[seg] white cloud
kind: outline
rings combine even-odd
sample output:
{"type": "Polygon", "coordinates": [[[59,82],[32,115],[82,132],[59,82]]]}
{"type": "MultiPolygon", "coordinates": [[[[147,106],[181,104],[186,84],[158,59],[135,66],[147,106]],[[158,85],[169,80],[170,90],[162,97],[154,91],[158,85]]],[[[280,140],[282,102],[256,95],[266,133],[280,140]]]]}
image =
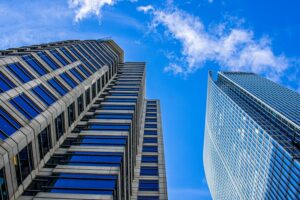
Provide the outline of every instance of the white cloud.
{"type": "Polygon", "coordinates": [[[74,20],[77,22],[93,14],[99,17],[101,17],[101,9],[105,6],[107,5],[110,6],[114,5],[116,2],[116,0],[69,0],[69,7],[75,9],[75,13],[76,13],[74,20]]]}
{"type": "Polygon", "coordinates": [[[178,60],[184,60],[186,64],[173,63],[166,67],[165,71],[169,71],[173,70],[175,75],[182,73],[187,74],[195,72],[198,69],[203,67],[206,62],[214,62],[221,66],[222,69],[225,69],[237,71],[249,71],[266,74],[269,77],[276,79],[288,66],[288,59],[283,55],[275,55],[267,38],[262,38],[256,41],[254,38],[253,31],[239,28],[227,28],[222,24],[217,25],[222,28],[213,29],[213,31],[208,31],[200,19],[176,8],[168,10],[154,10],[152,13],[154,17],[152,23],[152,27],[156,27],[160,25],[164,26],[172,37],[180,42],[182,46],[181,56],[183,57],[178,60]]]}
{"type": "Polygon", "coordinates": [[[155,8],[151,5],[146,5],[148,6],[141,6],[137,7],[137,10],[142,12],[147,13],[150,11],[153,11],[154,9],[155,8]]]}

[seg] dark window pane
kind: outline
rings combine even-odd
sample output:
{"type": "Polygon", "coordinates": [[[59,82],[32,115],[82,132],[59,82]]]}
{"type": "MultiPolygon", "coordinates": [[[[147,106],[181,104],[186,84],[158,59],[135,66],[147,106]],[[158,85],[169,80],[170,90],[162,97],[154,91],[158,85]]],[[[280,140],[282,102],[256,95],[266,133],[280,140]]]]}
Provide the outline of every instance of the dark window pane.
{"type": "Polygon", "coordinates": [[[70,70],[71,73],[81,82],[85,79],[77,70],[73,68],[73,69],[70,70]]]}
{"type": "Polygon", "coordinates": [[[86,70],[83,65],[79,65],[78,68],[88,77],[92,74],[86,70]]]}
{"type": "Polygon", "coordinates": [[[42,110],[31,100],[26,96],[26,95],[22,94],[10,100],[10,103],[14,105],[15,108],[23,114],[26,118],[30,120],[37,116],[37,115],[41,113],[42,110]]]}
{"type": "Polygon", "coordinates": [[[138,196],[138,200],[159,200],[159,197],[157,196],[138,196]]]}
{"type": "Polygon", "coordinates": [[[130,125],[122,124],[90,124],[89,127],[92,130],[113,130],[128,131],[130,129],[130,125]]]}
{"type": "Polygon", "coordinates": [[[5,171],[3,167],[0,171],[0,199],[3,200],[8,200],[8,195],[7,184],[6,180],[5,171]]]}
{"type": "Polygon", "coordinates": [[[4,92],[9,90],[15,87],[15,83],[14,85],[5,75],[0,72],[0,92],[4,92]]]}
{"type": "Polygon", "coordinates": [[[144,139],[144,143],[157,143],[157,138],[151,138],[145,137],[144,139]]]}
{"type": "Polygon", "coordinates": [[[157,152],[158,151],[157,146],[143,146],[143,152],[157,152]]]}
{"type": "Polygon", "coordinates": [[[62,135],[63,135],[65,131],[64,118],[64,113],[60,114],[55,120],[55,125],[57,140],[59,140],[62,135]]]}
{"type": "Polygon", "coordinates": [[[96,84],[95,82],[92,86],[92,98],[93,100],[96,96],[96,84]]]}
{"type": "Polygon", "coordinates": [[[145,124],[145,128],[157,128],[157,124],[145,124]]]}
{"type": "Polygon", "coordinates": [[[15,63],[7,65],[7,69],[15,75],[18,79],[24,83],[28,82],[34,79],[34,77],[22,66],[18,63],[15,63]]]}
{"type": "Polygon", "coordinates": [[[62,96],[64,96],[68,91],[65,87],[60,84],[56,78],[54,78],[49,80],[48,79],[48,83],[62,96]]]}
{"type": "Polygon", "coordinates": [[[46,74],[47,73],[48,73],[46,69],[33,57],[30,55],[26,55],[22,57],[25,62],[29,65],[40,75],[41,75],[41,76],[46,74]]]}
{"type": "Polygon", "coordinates": [[[61,56],[57,50],[52,50],[50,51],[53,56],[58,60],[60,61],[63,66],[64,64],[64,66],[69,64],[67,60],[61,56]]]}
{"type": "Polygon", "coordinates": [[[139,190],[142,191],[158,191],[159,189],[159,187],[158,180],[140,180],[139,183],[139,190]]]}
{"type": "Polygon", "coordinates": [[[61,75],[60,73],[60,77],[67,83],[72,87],[70,88],[75,88],[78,84],[67,74],[66,73],[62,73],[61,75]]]}
{"type": "Polygon", "coordinates": [[[38,52],[39,57],[45,62],[54,70],[58,69],[59,67],[59,65],[52,60],[45,52],[38,52]]]}
{"type": "Polygon", "coordinates": [[[59,49],[64,53],[65,56],[69,58],[72,62],[75,62],[76,60],[64,47],[59,49]]]}
{"type": "Polygon", "coordinates": [[[86,107],[89,105],[90,101],[90,89],[88,89],[85,91],[86,103],[86,107]]]}
{"type": "Polygon", "coordinates": [[[32,90],[34,93],[36,95],[47,105],[49,106],[53,104],[57,99],[42,85],[39,85],[32,89],[32,90]]]}
{"type": "Polygon", "coordinates": [[[145,163],[158,163],[158,156],[147,156],[143,155],[142,158],[142,162],[145,163]]]}
{"type": "Polygon", "coordinates": [[[83,94],[81,95],[77,98],[78,108],[78,116],[81,114],[84,109],[83,94]]]}
{"type": "Polygon", "coordinates": [[[40,155],[40,159],[42,159],[49,151],[52,147],[51,140],[51,130],[49,125],[48,127],[43,130],[38,136],[39,148],[40,155]]]}
{"type": "Polygon", "coordinates": [[[68,120],[69,126],[74,122],[76,117],[75,112],[75,103],[72,103],[68,108],[68,120]]]}
{"type": "Polygon", "coordinates": [[[144,133],[144,135],[157,135],[157,131],[155,131],[145,130],[144,133]]]}
{"type": "Polygon", "coordinates": [[[158,176],[158,167],[148,167],[142,166],[141,168],[140,175],[145,176],[158,176]]]}
{"type": "Polygon", "coordinates": [[[102,113],[104,114],[99,114],[94,116],[95,119],[132,119],[132,115],[130,114],[106,114],[102,113]]]}
{"type": "Polygon", "coordinates": [[[31,142],[29,145],[25,147],[19,152],[18,156],[14,156],[14,163],[16,171],[18,185],[20,185],[25,178],[30,174],[32,169],[33,169],[33,162],[32,149],[31,142]]]}
{"type": "Polygon", "coordinates": [[[1,123],[0,130],[1,134],[0,135],[1,139],[4,139],[12,134],[16,131],[21,127],[19,123],[8,114],[4,109],[0,107],[0,125],[1,123]]]}

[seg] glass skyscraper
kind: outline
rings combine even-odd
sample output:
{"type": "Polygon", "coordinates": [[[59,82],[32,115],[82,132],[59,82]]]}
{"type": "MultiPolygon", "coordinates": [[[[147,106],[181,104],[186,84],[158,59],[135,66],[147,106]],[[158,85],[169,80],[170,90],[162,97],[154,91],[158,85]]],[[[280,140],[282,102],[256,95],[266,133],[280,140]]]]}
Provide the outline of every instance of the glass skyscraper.
{"type": "Polygon", "coordinates": [[[113,40],[72,40],[10,49],[0,52],[0,200],[23,200],[78,199],[94,200],[98,199],[107,200],[167,200],[166,178],[163,145],[162,129],[159,100],[145,100],[145,63],[139,62],[124,62],[123,51],[113,40]]]}
{"type": "Polygon", "coordinates": [[[279,85],[271,81],[252,73],[230,72],[219,72],[216,78],[210,71],[208,81],[204,151],[204,165],[207,182],[213,199],[243,199],[247,200],[251,199],[255,200],[262,199],[300,199],[300,94],[279,85]]]}

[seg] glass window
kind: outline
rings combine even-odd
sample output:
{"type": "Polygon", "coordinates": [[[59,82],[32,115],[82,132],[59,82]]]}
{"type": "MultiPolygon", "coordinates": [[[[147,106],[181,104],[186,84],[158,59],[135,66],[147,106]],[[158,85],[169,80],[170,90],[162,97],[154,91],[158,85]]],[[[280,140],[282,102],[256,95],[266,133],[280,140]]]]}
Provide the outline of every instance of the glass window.
{"type": "Polygon", "coordinates": [[[140,180],[139,183],[139,190],[142,191],[158,191],[159,189],[159,185],[158,180],[140,180]]]}
{"type": "Polygon", "coordinates": [[[158,176],[158,167],[150,167],[142,166],[140,171],[140,175],[143,176],[158,176]]]}
{"type": "Polygon", "coordinates": [[[138,196],[138,200],[159,200],[159,197],[157,196],[138,196]]]}
{"type": "Polygon", "coordinates": [[[63,135],[65,131],[64,118],[64,113],[61,113],[55,120],[55,125],[57,140],[59,140],[62,135],[63,135]]]}
{"type": "Polygon", "coordinates": [[[48,83],[62,96],[64,96],[68,91],[68,89],[67,89],[63,86],[59,82],[56,78],[51,78],[53,79],[48,80],[48,83]]]}
{"type": "Polygon", "coordinates": [[[15,155],[13,158],[14,163],[16,171],[18,185],[20,185],[25,178],[30,174],[32,169],[33,169],[33,160],[32,151],[32,147],[31,143],[30,143],[19,152],[19,154],[15,155]]]}
{"type": "Polygon", "coordinates": [[[72,87],[70,88],[74,88],[78,85],[77,82],[74,81],[68,74],[64,73],[62,73],[61,75],[60,73],[60,77],[67,83],[72,87]]]}
{"type": "Polygon", "coordinates": [[[6,180],[5,171],[3,167],[0,171],[0,199],[3,200],[8,200],[8,195],[7,184],[6,180]]]}
{"type": "Polygon", "coordinates": [[[157,143],[157,138],[154,138],[150,137],[152,138],[145,137],[144,139],[144,143],[157,143]]]}
{"type": "Polygon", "coordinates": [[[114,96],[138,96],[138,94],[136,93],[112,93],[109,95],[114,96]]]}
{"type": "Polygon", "coordinates": [[[100,77],[97,81],[97,92],[99,93],[101,90],[101,86],[100,77]]]}
{"type": "Polygon", "coordinates": [[[158,163],[158,156],[154,155],[154,156],[143,155],[142,158],[142,162],[145,163],[158,163]]]}
{"type": "Polygon", "coordinates": [[[143,146],[143,152],[157,152],[158,150],[157,146],[143,146]]]}
{"type": "Polygon", "coordinates": [[[83,94],[81,95],[77,98],[78,108],[78,116],[81,114],[84,109],[83,94]]]}
{"type": "Polygon", "coordinates": [[[39,85],[32,89],[32,90],[34,93],[36,95],[47,105],[49,106],[53,104],[57,99],[55,96],[42,85],[39,85]]]}
{"type": "Polygon", "coordinates": [[[129,98],[124,99],[123,97],[123,99],[117,98],[105,98],[105,102],[137,102],[137,99],[129,98]]]}
{"type": "Polygon", "coordinates": [[[124,131],[128,131],[130,129],[130,125],[124,124],[107,124],[109,123],[104,124],[96,123],[98,124],[94,123],[96,124],[91,124],[89,125],[89,129],[94,130],[107,130],[124,131]]]}
{"type": "Polygon", "coordinates": [[[155,109],[146,109],[146,112],[157,112],[157,110],[155,109]]]}
{"type": "Polygon", "coordinates": [[[157,128],[157,124],[145,124],[145,128],[157,128]]]}
{"type": "Polygon", "coordinates": [[[68,108],[68,120],[69,126],[74,122],[76,118],[75,111],[75,103],[72,103],[68,108]]]}
{"type": "Polygon", "coordinates": [[[135,108],[135,106],[129,106],[115,105],[104,105],[100,107],[105,110],[134,110],[135,108]]]}
{"type": "Polygon", "coordinates": [[[7,69],[15,75],[18,79],[24,83],[28,82],[34,79],[34,77],[22,66],[18,63],[15,63],[7,65],[7,69]]]}
{"type": "Polygon", "coordinates": [[[157,122],[157,119],[155,118],[146,118],[146,120],[144,121],[149,122],[157,122]]]}
{"type": "Polygon", "coordinates": [[[85,79],[76,69],[73,68],[69,71],[81,82],[85,79]]]}
{"type": "Polygon", "coordinates": [[[16,131],[21,127],[19,123],[14,119],[1,107],[0,108],[0,125],[1,123],[0,130],[0,138],[3,139],[4,139],[8,137],[16,131]]]}
{"type": "Polygon", "coordinates": [[[14,85],[5,75],[0,72],[0,91],[1,93],[9,90],[15,87],[15,83],[14,85]]]}
{"type": "Polygon", "coordinates": [[[92,86],[92,98],[93,100],[96,96],[96,84],[95,82],[92,86]]]}
{"type": "Polygon", "coordinates": [[[100,113],[102,114],[98,114],[93,117],[96,119],[132,119],[132,114],[111,114],[107,113],[109,114],[102,113],[104,114],[100,113]]]}
{"type": "Polygon", "coordinates": [[[10,100],[10,103],[20,112],[28,119],[30,120],[37,116],[37,115],[41,113],[42,110],[31,100],[24,94],[22,94],[10,100]]]}
{"type": "Polygon", "coordinates": [[[54,70],[58,69],[59,68],[60,68],[58,64],[53,61],[45,52],[39,52],[37,53],[41,59],[45,62],[54,70]]]}
{"type": "Polygon", "coordinates": [[[49,72],[34,58],[34,57],[30,55],[26,55],[22,57],[25,62],[30,66],[40,75],[41,75],[41,76],[46,74],[47,73],[49,72]]]}
{"type": "Polygon", "coordinates": [[[79,65],[78,68],[88,77],[92,74],[86,70],[83,65],[79,65]]]}
{"type": "Polygon", "coordinates": [[[39,150],[40,155],[40,159],[42,159],[49,151],[52,147],[51,136],[51,130],[49,125],[48,127],[43,130],[38,136],[39,150]]]}
{"type": "Polygon", "coordinates": [[[146,117],[156,117],[158,115],[155,113],[146,113],[146,117]]]}
{"type": "Polygon", "coordinates": [[[86,107],[89,105],[90,101],[90,89],[87,89],[85,92],[86,103],[86,107]]]}
{"type": "Polygon", "coordinates": [[[69,64],[67,60],[62,56],[61,56],[57,50],[52,50],[50,51],[53,56],[58,60],[60,61],[63,66],[64,64],[64,66],[69,64]]]}
{"type": "Polygon", "coordinates": [[[144,135],[157,135],[157,131],[151,131],[153,130],[149,131],[151,130],[145,130],[144,133],[144,135]]]}
{"type": "Polygon", "coordinates": [[[64,53],[64,55],[70,59],[72,63],[73,62],[77,61],[76,60],[65,48],[66,47],[63,47],[59,49],[64,53]]]}

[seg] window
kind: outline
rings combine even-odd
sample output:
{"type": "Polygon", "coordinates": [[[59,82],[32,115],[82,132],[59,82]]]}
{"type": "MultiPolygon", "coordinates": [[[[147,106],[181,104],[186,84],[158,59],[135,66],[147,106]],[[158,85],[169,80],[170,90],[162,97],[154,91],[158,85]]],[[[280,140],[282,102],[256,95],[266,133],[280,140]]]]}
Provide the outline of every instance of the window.
{"type": "Polygon", "coordinates": [[[52,147],[51,136],[51,130],[49,125],[48,127],[43,130],[38,136],[39,150],[40,155],[40,159],[42,159],[49,151],[52,147]]]}
{"type": "Polygon", "coordinates": [[[63,66],[64,64],[64,66],[69,64],[67,60],[62,56],[59,54],[57,50],[52,50],[50,51],[53,56],[58,60],[60,61],[63,66]]]}
{"type": "Polygon", "coordinates": [[[158,167],[150,167],[142,166],[140,171],[140,175],[143,176],[158,176],[158,167]]]}
{"type": "Polygon", "coordinates": [[[75,120],[76,118],[75,111],[75,103],[72,103],[68,108],[68,123],[70,127],[71,125],[75,120]]]}
{"type": "Polygon", "coordinates": [[[156,117],[158,115],[155,113],[146,113],[146,117],[156,117]]]}
{"type": "Polygon", "coordinates": [[[76,69],[73,68],[69,71],[81,82],[85,79],[76,69]]]}
{"type": "Polygon", "coordinates": [[[60,68],[58,64],[53,61],[45,52],[39,52],[37,53],[41,59],[45,62],[54,70],[58,69],[59,68],[60,68]]]}
{"type": "Polygon", "coordinates": [[[137,102],[137,99],[129,98],[123,99],[125,98],[120,99],[122,98],[105,98],[105,102],[137,102]]]}
{"type": "Polygon", "coordinates": [[[99,93],[101,90],[101,84],[100,77],[97,81],[97,92],[99,93]]]}
{"type": "Polygon", "coordinates": [[[50,94],[52,93],[50,92],[42,85],[40,85],[36,86],[36,87],[32,89],[33,93],[37,96],[48,106],[52,105],[57,99],[54,95],[50,94]]]}
{"type": "Polygon", "coordinates": [[[78,68],[88,77],[92,74],[86,70],[83,66],[84,65],[79,65],[78,68]]]}
{"type": "Polygon", "coordinates": [[[69,91],[63,86],[62,86],[56,78],[51,78],[53,79],[48,80],[48,83],[62,96],[63,96],[69,91]]]}
{"type": "Polygon", "coordinates": [[[102,114],[98,114],[93,117],[96,119],[132,119],[132,114],[111,114],[107,113],[109,114],[102,113],[104,114],[100,113],[102,114]]]}
{"type": "Polygon", "coordinates": [[[22,66],[18,63],[15,63],[7,65],[7,69],[17,77],[21,82],[25,83],[30,81],[34,79],[34,77],[22,66]]]}
{"type": "Polygon", "coordinates": [[[144,139],[144,143],[157,143],[157,138],[154,138],[150,137],[152,138],[145,137],[144,139]]]}
{"type": "Polygon", "coordinates": [[[93,100],[96,96],[96,84],[95,82],[92,86],[92,98],[93,100]]]}
{"type": "Polygon", "coordinates": [[[157,131],[151,131],[153,130],[149,131],[151,130],[145,130],[144,133],[144,135],[157,135],[157,131]]]}
{"type": "Polygon", "coordinates": [[[138,96],[138,94],[136,93],[112,93],[109,95],[114,96],[138,96]]]}
{"type": "Polygon", "coordinates": [[[10,100],[10,103],[20,112],[28,119],[30,120],[37,116],[37,115],[41,113],[42,110],[31,100],[24,94],[22,94],[10,100]]]}
{"type": "Polygon", "coordinates": [[[159,197],[157,196],[138,196],[138,200],[159,200],[159,197]]]}
{"type": "Polygon", "coordinates": [[[64,54],[67,58],[68,57],[71,62],[75,62],[77,60],[63,47],[59,49],[64,53],[64,54]]]}
{"type": "Polygon", "coordinates": [[[104,80],[105,76],[105,73],[101,78],[102,88],[104,88],[105,84],[105,78],[104,80]]]}
{"type": "Polygon", "coordinates": [[[21,127],[19,123],[14,119],[1,107],[0,108],[0,125],[1,123],[0,130],[0,137],[1,139],[5,139],[15,132],[16,131],[21,127]]]}
{"type": "Polygon", "coordinates": [[[130,125],[124,124],[109,124],[107,123],[103,124],[97,123],[98,124],[94,123],[95,124],[90,124],[89,127],[90,130],[106,130],[123,131],[128,131],[130,129],[130,125]]]}
{"type": "Polygon", "coordinates": [[[63,135],[65,131],[64,118],[64,113],[61,113],[55,120],[55,125],[57,140],[59,140],[62,135],[63,135]]]}
{"type": "Polygon", "coordinates": [[[19,185],[26,179],[26,178],[31,172],[34,166],[33,165],[32,147],[31,142],[30,144],[22,149],[19,153],[13,157],[13,161],[15,166],[16,173],[18,186],[19,185]]]}
{"type": "Polygon", "coordinates": [[[145,124],[145,128],[157,128],[157,124],[145,124]]]}
{"type": "Polygon", "coordinates": [[[146,109],[146,112],[157,112],[157,110],[155,109],[146,109]]]}
{"type": "Polygon", "coordinates": [[[42,76],[43,75],[47,74],[48,72],[33,56],[29,55],[26,55],[22,57],[25,62],[32,67],[32,69],[36,71],[38,74],[42,76]]]}
{"type": "Polygon", "coordinates": [[[158,191],[159,189],[159,185],[158,180],[140,180],[139,183],[139,190],[142,191],[158,191]]]}
{"type": "Polygon", "coordinates": [[[134,110],[135,108],[135,106],[131,106],[117,105],[104,105],[100,107],[105,110],[134,110]]]}
{"type": "Polygon", "coordinates": [[[83,94],[81,95],[77,98],[78,108],[78,116],[81,114],[84,109],[83,94]]]}
{"type": "Polygon", "coordinates": [[[90,101],[90,89],[87,89],[85,92],[86,103],[86,107],[89,105],[90,101]]]}
{"type": "Polygon", "coordinates": [[[144,121],[149,122],[157,122],[157,119],[155,118],[146,118],[146,120],[144,121]]]}
{"type": "Polygon", "coordinates": [[[9,90],[15,87],[15,83],[14,85],[5,75],[0,72],[0,91],[1,93],[9,90]]]}
{"type": "Polygon", "coordinates": [[[3,167],[0,171],[0,199],[3,200],[8,200],[8,195],[7,184],[6,180],[5,171],[3,167]]]}
{"type": "Polygon", "coordinates": [[[157,152],[158,150],[157,146],[143,146],[143,152],[157,152]]]}
{"type": "Polygon", "coordinates": [[[78,85],[77,82],[75,82],[67,73],[63,73],[59,75],[61,76],[60,77],[70,86],[72,87],[70,88],[74,88],[78,85]]]}

